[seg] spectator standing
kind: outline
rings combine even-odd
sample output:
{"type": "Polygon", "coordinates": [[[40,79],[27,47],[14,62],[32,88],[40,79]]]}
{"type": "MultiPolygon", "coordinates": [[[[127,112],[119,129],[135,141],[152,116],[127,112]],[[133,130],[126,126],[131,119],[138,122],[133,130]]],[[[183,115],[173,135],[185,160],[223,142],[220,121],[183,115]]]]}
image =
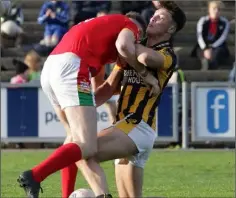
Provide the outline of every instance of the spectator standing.
{"type": "Polygon", "coordinates": [[[41,44],[49,47],[56,46],[66,32],[68,31],[70,18],[70,13],[68,4],[63,1],[56,0],[52,0],[52,1],[45,2],[42,7],[39,14],[38,21],[39,24],[43,24],[45,25],[44,38],[40,43],[41,44]]]}
{"type": "Polygon", "coordinates": [[[2,43],[3,47],[8,47],[9,45],[9,40],[13,40],[15,46],[20,47],[22,43],[24,33],[22,27],[24,21],[24,17],[21,6],[18,4],[14,3],[13,2],[7,11],[2,14],[1,19],[1,31],[2,43]]]}
{"type": "Polygon", "coordinates": [[[228,20],[224,17],[220,15],[220,11],[223,6],[222,2],[218,1],[211,1],[208,5],[208,10],[209,14],[200,18],[197,24],[197,43],[196,47],[192,50],[192,56],[197,56],[201,59],[202,65],[202,69],[206,70],[207,69],[216,69],[222,63],[227,60],[229,56],[229,52],[228,47],[226,42],[230,28],[230,24],[228,20]]]}

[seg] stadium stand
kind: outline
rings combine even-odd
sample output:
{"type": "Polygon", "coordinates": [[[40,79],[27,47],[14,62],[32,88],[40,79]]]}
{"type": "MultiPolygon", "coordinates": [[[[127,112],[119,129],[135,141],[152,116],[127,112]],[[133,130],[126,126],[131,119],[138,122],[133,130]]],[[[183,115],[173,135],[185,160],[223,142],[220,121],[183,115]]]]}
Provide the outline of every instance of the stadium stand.
{"type": "MultiPolygon", "coordinates": [[[[196,24],[199,18],[207,13],[207,5],[206,1],[178,1],[178,3],[186,12],[187,17],[188,21],[185,27],[179,34],[175,39],[175,49],[179,57],[179,67],[185,71],[186,77],[190,81],[227,81],[230,70],[233,64],[235,51],[235,22],[231,23],[230,34],[229,33],[228,43],[230,51],[232,57],[228,64],[220,66],[220,70],[202,71],[199,69],[201,68],[200,63],[197,59],[190,57],[190,53],[193,47],[196,42],[196,24]]],[[[28,45],[35,43],[39,43],[43,36],[44,27],[37,23],[37,19],[39,12],[40,8],[44,1],[43,0],[31,1],[22,0],[22,6],[24,14],[25,21],[23,25],[23,30],[24,28],[26,34],[26,38],[24,39],[23,44],[28,45]]],[[[3,82],[7,82],[15,75],[14,67],[12,63],[12,59],[15,58],[23,59],[25,53],[23,49],[15,48],[8,48],[3,51],[2,63],[7,71],[2,71],[1,80],[3,82]]],[[[235,6],[231,4],[226,4],[222,14],[227,17],[229,21],[233,21],[233,17],[235,12],[235,6]]],[[[112,1],[112,13],[119,13],[120,2],[112,1]]]]}

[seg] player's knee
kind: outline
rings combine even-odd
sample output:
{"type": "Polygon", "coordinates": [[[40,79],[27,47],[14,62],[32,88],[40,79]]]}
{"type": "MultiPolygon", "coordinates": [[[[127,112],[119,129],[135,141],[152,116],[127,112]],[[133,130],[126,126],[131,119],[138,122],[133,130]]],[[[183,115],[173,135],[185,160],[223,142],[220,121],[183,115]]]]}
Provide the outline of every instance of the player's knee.
{"type": "Polygon", "coordinates": [[[72,136],[67,134],[66,138],[65,139],[64,144],[67,144],[73,142],[73,137],[72,136]]]}
{"type": "Polygon", "coordinates": [[[84,151],[85,155],[84,155],[86,159],[91,158],[95,156],[97,152],[97,148],[96,144],[86,144],[84,147],[84,151]]]}
{"type": "Polygon", "coordinates": [[[92,142],[83,142],[77,138],[78,139],[74,138],[73,137],[73,142],[77,144],[77,146],[78,144],[80,148],[82,153],[83,159],[87,159],[95,156],[97,152],[97,143],[95,142],[96,143],[92,142]]]}
{"type": "Polygon", "coordinates": [[[64,127],[66,132],[66,136],[69,137],[71,137],[73,140],[72,134],[70,128],[68,124],[65,124],[64,127]]]}

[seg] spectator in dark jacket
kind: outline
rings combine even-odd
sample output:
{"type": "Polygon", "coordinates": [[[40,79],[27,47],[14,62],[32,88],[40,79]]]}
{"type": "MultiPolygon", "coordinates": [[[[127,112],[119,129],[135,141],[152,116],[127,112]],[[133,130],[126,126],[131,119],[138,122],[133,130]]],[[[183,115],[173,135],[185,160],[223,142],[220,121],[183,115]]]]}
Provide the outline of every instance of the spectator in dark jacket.
{"type": "Polygon", "coordinates": [[[44,3],[40,11],[40,13],[38,19],[38,23],[41,24],[45,24],[45,28],[44,37],[43,41],[41,41],[41,44],[48,46],[55,46],[60,40],[63,36],[68,30],[70,17],[70,13],[68,4],[62,1],[54,0],[44,3]]]}
{"type": "Polygon", "coordinates": [[[151,1],[153,2],[148,2],[147,6],[144,7],[141,13],[141,14],[147,24],[148,24],[155,11],[155,10],[159,9],[160,5],[160,2],[158,1],[151,1]]]}
{"type": "Polygon", "coordinates": [[[197,45],[192,52],[192,56],[196,56],[198,54],[202,62],[203,69],[217,69],[217,66],[226,60],[229,56],[229,52],[226,41],[227,39],[230,27],[229,21],[224,17],[220,15],[220,10],[223,5],[220,1],[211,1],[208,6],[209,14],[208,16],[204,16],[200,18],[197,24],[197,45]],[[200,50],[197,49],[200,48],[200,50]]]}
{"type": "Polygon", "coordinates": [[[160,5],[160,2],[158,1],[121,1],[121,13],[124,14],[125,14],[131,11],[137,12],[141,14],[144,19],[146,23],[147,24],[148,24],[150,19],[153,15],[156,9],[158,9],[160,5]]]}
{"type": "Polygon", "coordinates": [[[95,16],[100,15],[100,13],[104,13],[106,14],[110,12],[111,8],[111,1],[72,1],[72,5],[73,11],[72,9],[73,20],[74,24],[80,23],[82,21],[92,18],[97,17],[95,16]]]}

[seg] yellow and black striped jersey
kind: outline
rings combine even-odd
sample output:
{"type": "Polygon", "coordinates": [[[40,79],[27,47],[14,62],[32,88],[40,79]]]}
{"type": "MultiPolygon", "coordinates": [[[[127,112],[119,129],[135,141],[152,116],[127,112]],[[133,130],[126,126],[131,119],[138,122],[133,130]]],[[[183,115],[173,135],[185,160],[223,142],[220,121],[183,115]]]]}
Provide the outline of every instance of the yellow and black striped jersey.
{"type": "Polygon", "coordinates": [[[131,121],[132,123],[137,124],[142,120],[144,121],[155,130],[156,128],[156,109],[161,96],[163,91],[167,84],[175,68],[177,60],[176,61],[176,56],[170,43],[171,42],[165,41],[167,42],[162,42],[153,46],[152,45],[152,49],[157,51],[163,55],[164,59],[164,65],[161,69],[153,70],[147,69],[150,71],[157,77],[161,90],[158,96],[154,97],[149,97],[149,89],[144,84],[142,79],[139,75],[133,68],[129,66],[122,68],[116,65],[113,69],[123,69],[124,71],[121,91],[120,96],[118,102],[118,106],[116,118],[116,122],[122,119],[131,114],[127,121],[131,121]]]}

